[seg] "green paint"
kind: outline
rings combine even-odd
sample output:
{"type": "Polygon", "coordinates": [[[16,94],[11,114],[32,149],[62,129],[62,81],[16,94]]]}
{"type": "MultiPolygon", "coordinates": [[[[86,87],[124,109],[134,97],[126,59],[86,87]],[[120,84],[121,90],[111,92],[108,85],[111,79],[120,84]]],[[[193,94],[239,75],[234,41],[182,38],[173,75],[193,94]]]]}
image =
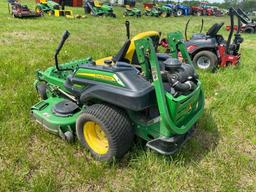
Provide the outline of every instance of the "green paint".
{"type": "MultiPolygon", "coordinates": [[[[169,93],[165,91],[163,84],[158,61],[152,41],[149,37],[135,41],[136,52],[138,57],[138,60],[142,68],[142,73],[148,81],[150,81],[154,87],[156,96],[156,105],[160,114],[159,116],[152,119],[142,117],[141,112],[127,110],[127,113],[130,118],[136,134],[143,139],[147,140],[164,136],[165,137],[170,137],[177,134],[184,134],[196,123],[203,112],[204,106],[204,97],[200,82],[198,82],[198,87],[193,92],[188,95],[175,98],[169,93]]],[[[122,87],[126,87],[118,77],[118,75],[103,68],[99,67],[92,68],[78,67],[82,64],[89,63],[90,59],[83,60],[79,60],[60,65],[61,68],[70,68],[74,70],[70,71],[57,71],[54,66],[49,68],[43,72],[41,71],[37,72],[37,81],[46,81],[49,86],[50,98],[44,101],[41,101],[32,107],[32,111],[40,123],[44,122],[49,130],[57,134],[59,131],[59,127],[64,127],[65,130],[68,127],[74,128],[76,119],[79,115],[80,111],[71,116],[66,118],[54,115],[51,109],[57,103],[63,100],[62,96],[54,93],[55,86],[67,93],[69,92],[63,86],[67,76],[71,75],[75,77],[88,79],[99,83],[122,87]]],[[[173,41],[170,45],[173,54],[177,54],[176,48],[178,47],[182,53],[187,56],[186,50],[182,41],[174,41],[178,42],[178,46],[173,41]]],[[[80,110],[85,109],[87,104],[88,103],[80,104],[80,110]]],[[[76,85],[74,86],[82,88],[86,87],[88,85],[76,85]]],[[[98,99],[97,102],[101,102],[98,99]]]]}
{"type": "MultiPolygon", "coordinates": [[[[151,38],[145,38],[136,41],[135,43],[138,59],[141,65],[144,66],[143,69],[144,74],[148,74],[148,70],[150,70],[146,67],[150,64],[151,68],[151,73],[152,79],[148,79],[153,82],[156,94],[158,108],[160,113],[160,129],[159,131],[161,136],[171,137],[174,134],[183,134],[187,132],[198,119],[202,114],[204,106],[204,98],[200,83],[199,81],[197,89],[190,94],[186,96],[180,96],[177,98],[175,98],[170,94],[164,90],[162,79],[161,77],[159,65],[153,45],[151,38]],[[179,118],[177,117],[179,114],[179,118]]],[[[176,47],[172,47],[173,51],[176,47]]],[[[183,50],[185,54],[186,49],[183,50]]],[[[182,44],[180,47],[183,48],[182,44]]]]}
{"type": "Polygon", "coordinates": [[[173,58],[178,58],[178,53],[180,52],[182,56],[184,62],[188,63],[192,65],[192,62],[190,57],[187,51],[186,47],[184,43],[184,39],[182,33],[180,32],[171,32],[167,34],[167,38],[168,46],[170,49],[170,53],[173,58]]]}

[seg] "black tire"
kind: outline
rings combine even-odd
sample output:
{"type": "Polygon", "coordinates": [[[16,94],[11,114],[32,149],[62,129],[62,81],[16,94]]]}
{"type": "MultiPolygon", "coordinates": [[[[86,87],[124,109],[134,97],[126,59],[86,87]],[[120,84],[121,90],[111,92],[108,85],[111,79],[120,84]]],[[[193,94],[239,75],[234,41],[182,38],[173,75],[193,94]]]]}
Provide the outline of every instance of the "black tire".
{"type": "Polygon", "coordinates": [[[46,100],[48,98],[47,93],[47,85],[45,83],[41,82],[39,83],[37,83],[36,88],[38,93],[41,98],[41,99],[46,100]]]}
{"type": "Polygon", "coordinates": [[[199,52],[194,56],[193,61],[194,65],[198,68],[204,70],[214,72],[216,70],[218,62],[218,59],[216,54],[210,51],[201,51],[199,52]],[[207,63],[206,61],[202,62],[201,61],[203,60],[207,60],[207,63]]]}
{"type": "Polygon", "coordinates": [[[100,160],[110,161],[116,158],[120,158],[128,151],[130,147],[133,142],[134,135],[132,127],[128,118],[125,112],[119,108],[110,105],[104,104],[94,104],[86,109],[79,117],[76,122],[76,133],[78,138],[83,146],[89,149],[89,150],[95,159],[100,160]],[[102,154],[97,153],[96,151],[91,148],[85,138],[84,131],[84,127],[85,123],[91,121],[92,121],[98,124],[102,130],[105,134],[105,136],[108,141],[108,148],[106,153],[102,154]]]}
{"type": "Polygon", "coordinates": [[[253,28],[254,27],[246,27],[244,30],[245,33],[247,33],[251,34],[255,32],[253,28]]]}
{"type": "Polygon", "coordinates": [[[177,15],[178,17],[183,15],[183,11],[180,9],[178,9],[176,13],[176,17],[177,15]]]}

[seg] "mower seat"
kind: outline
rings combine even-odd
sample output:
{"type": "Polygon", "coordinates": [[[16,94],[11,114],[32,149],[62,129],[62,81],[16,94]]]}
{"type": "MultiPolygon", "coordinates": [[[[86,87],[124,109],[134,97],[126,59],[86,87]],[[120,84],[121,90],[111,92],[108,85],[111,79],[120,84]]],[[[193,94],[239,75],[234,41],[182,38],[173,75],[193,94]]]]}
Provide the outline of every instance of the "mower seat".
{"type": "Polygon", "coordinates": [[[102,7],[102,5],[99,1],[95,1],[94,4],[94,6],[98,8],[102,7]]]}
{"type": "Polygon", "coordinates": [[[211,37],[215,37],[221,28],[224,24],[224,22],[219,23],[221,24],[216,23],[210,28],[206,34],[207,35],[211,37]]]}
{"type": "MultiPolygon", "coordinates": [[[[125,56],[128,50],[131,43],[130,39],[129,41],[128,39],[124,44],[123,46],[116,55],[112,57],[112,60],[114,63],[118,62],[123,61],[127,62],[127,59],[125,59],[125,56]]],[[[129,61],[128,62],[129,64],[129,61]]]]}
{"type": "Polygon", "coordinates": [[[199,33],[197,34],[193,34],[191,38],[191,40],[204,39],[208,36],[205,34],[199,33]]]}

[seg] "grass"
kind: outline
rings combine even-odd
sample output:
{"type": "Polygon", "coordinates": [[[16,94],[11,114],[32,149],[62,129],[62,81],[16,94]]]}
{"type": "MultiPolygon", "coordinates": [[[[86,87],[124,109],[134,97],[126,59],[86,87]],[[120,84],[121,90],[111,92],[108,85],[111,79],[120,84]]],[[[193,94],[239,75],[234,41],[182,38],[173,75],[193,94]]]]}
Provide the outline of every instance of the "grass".
{"type": "MultiPolygon", "coordinates": [[[[85,19],[69,19],[46,16],[42,18],[32,19],[15,19],[9,16],[5,2],[0,2],[0,91],[0,191],[256,191],[256,77],[255,73],[256,69],[256,35],[243,35],[245,40],[241,48],[242,57],[240,68],[231,67],[219,70],[216,74],[200,72],[200,77],[203,83],[206,97],[206,105],[205,112],[193,137],[176,155],[168,157],[160,155],[148,149],[142,144],[137,143],[119,163],[107,164],[94,161],[88,152],[77,141],[73,144],[67,144],[59,138],[46,132],[42,127],[31,120],[30,115],[30,107],[39,100],[33,85],[36,69],[45,69],[53,64],[53,52],[64,30],[68,29],[72,34],[61,52],[60,61],[66,61],[91,55],[94,59],[114,54],[119,50],[126,37],[124,26],[125,18],[121,17],[122,8],[114,8],[118,15],[118,19],[89,17],[85,19]]],[[[161,31],[164,37],[170,31],[183,31],[188,17],[174,18],[148,18],[144,17],[140,19],[130,18],[132,35],[149,30],[161,31]]],[[[228,24],[228,18],[206,17],[204,31],[216,22],[224,21],[228,24]]],[[[194,16],[190,26],[190,33],[199,31],[201,18],[194,16]]],[[[82,8],[72,8],[75,13],[83,13],[82,8]]],[[[32,7],[34,6],[34,1],[23,1],[32,7]]],[[[226,38],[228,34],[223,28],[221,32],[226,38]]]]}

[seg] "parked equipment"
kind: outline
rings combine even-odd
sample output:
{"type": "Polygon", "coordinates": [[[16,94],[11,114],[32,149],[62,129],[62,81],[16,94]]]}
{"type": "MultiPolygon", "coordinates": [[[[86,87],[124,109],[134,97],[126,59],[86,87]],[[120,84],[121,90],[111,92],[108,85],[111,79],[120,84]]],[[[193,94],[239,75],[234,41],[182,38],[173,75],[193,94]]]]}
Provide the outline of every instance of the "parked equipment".
{"type": "Polygon", "coordinates": [[[208,16],[212,16],[214,12],[212,8],[208,6],[208,2],[200,2],[199,6],[191,6],[191,15],[204,16],[202,15],[208,16]]]}
{"type": "Polygon", "coordinates": [[[51,0],[39,0],[39,4],[38,2],[35,9],[37,13],[38,12],[42,12],[53,15],[54,14],[54,10],[58,10],[60,9],[60,5],[57,3],[51,0]]]}
{"type": "Polygon", "coordinates": [[[184,15],[187,16],[190,14],[190,7],[184,5],[178,4],[167,4],[165,5],[173,9],[174,11],[175,16],[180,16],[184,15]]]}
{"type": "MultiPolygon", "coordinates": [[[[188,51],[193,61],[194,65],[200,69],[212,71],[215,71],[217,67],[225,67],[229,65],[238,65],[240,58],[240,52],[239,54],[240,45],[243,41],[243,39],[239,33],[239,29],[234,36],[233,42],[231,42],[234,30],[234,16],[237,16],[236,10],[234,8],[230,8],[229,12],[230,12],[231,29],[229,35],[228,39],[229,40],[225,41],[222,35],[218,34],[219,30],[220,30],[224,23],[219,23],[221,24],[216,23],[210,28],[206,34],[201,33],[203,28],[203,19],[201,29],[199,34],[193,34],[192,38],[188,41],[187,34],[187,30],[190,19],[186,24],[185,33],[186,42],[185,43],[188,51]]],[[[161,46],[168,47],[167,41],[171,41],[168,38],[161,41],[161,46]]],[[[240,19],[238,19],[238,26],[240,26],[240,19]]]]}
{"type": "MultiPolygon", "coordinates": [[[[238,8],[237,11],[237,16],[241,21],[242,23],[240,27],[240,31],[244,33],[248,33],[253,34],[251,33],[256,33],[256,22],[248,17],[248,16],[242,9],[238,8]]],[[[229,31],[231,27],[230,26],[226,26],[226,30],[228,30],[229,31]]],[[[236,24],[235,29],[236,30],[238,30],[238,26],[236,24]]]]}
{"type": "Polygon", "coordinates": [[[60,4],[57,3],[51,0],[39,0],[39,4],[38,2],[35,9],[37,13],[38,12],[42,12],[46,13],[50,15],[59,16],[64,16],[71,17],[73,16],[73,12],[70,10],[65,10],[65,0],[60,0],[59,2],[60,4]]]}
{"type": "Polygon", "coordinates": [[[220,7],[215,6],[211,6],[211,7],[213,11],[213,15],[217,17],[224,16],[224,12],[220,9],[218,8],[220,7]]]}
{"type": "Polygon", "coordinates": [[[42,16],[43,15],[39,12],[35,12],[30,10],[27,5],[22,5],[18,2],[15,0],[8,0],[8,8],[9,12],[13,17],[18,18],[36,17],[38,17],[42,16]]]}
{"type": "MultiPolygon", "coordinates": [[[[69,35],[66,30],[55,53],[55,67],[51,67],[45,70],[37,72],[36,88],[42,100],[36,104],[31,108],[32,116],[48,130],[68,141],[72,141],[76,135],[83,146],[89,149],[91,153],[96,159],[105,160],[111,160],[114,158],[121,158],[129,149],[133,142],[134,134],[146,140],[148,147],[162,154],[173,154],[188,138],[191,134],[196,123],[203,112],[204,104],[204,97],[200,82],[192,64],[181,64],[177,58],[173,58],[169,56],[157,55],[152,38],[138,38],[133,42],[129,39],[125,43],[118,53],[109,60],[105,60],[98,64],[95,60],[90,57],[83,59],[62,64],[58,64],[58,54],[69,35]],[[138,61],[138,65],[130,65],[125,57],[132,43],[138,61]]],[[[185,45],[178,39],[173,38],[173,48],[177,53],[177,48],[185,45]]],[[[129,28],[127,28],[127,36],[129,37],[129,28]]]]}
{"type": "Polygon", "coordinates": [[[172,8],[165,5],[161,6],[153,6],[152,8],[146,7],[143,9],[145,10],[144,13],[145,16],[149,16],[160,17],[158,16],[164,17],[168,17],[172,15],[173,14],[173,10],[172,8]]]}
{"type": "Polygon", "coordinates": [[[107,16],[114,17],[115,19],[116,15],[113,11],[113,9],[111,5],[102,3],[98,1],[90,0],[84,0],[84,8],[85,14],[90,14],[94,16],[107,16]]]}
{"type": "Polygon", "coordinates": [[[126,5],[125,10],[123,14],[125,16],[132,16],[141,17],[141,10],[137,8],[133,7],[129,6],[131,5],[126,5]]]}

